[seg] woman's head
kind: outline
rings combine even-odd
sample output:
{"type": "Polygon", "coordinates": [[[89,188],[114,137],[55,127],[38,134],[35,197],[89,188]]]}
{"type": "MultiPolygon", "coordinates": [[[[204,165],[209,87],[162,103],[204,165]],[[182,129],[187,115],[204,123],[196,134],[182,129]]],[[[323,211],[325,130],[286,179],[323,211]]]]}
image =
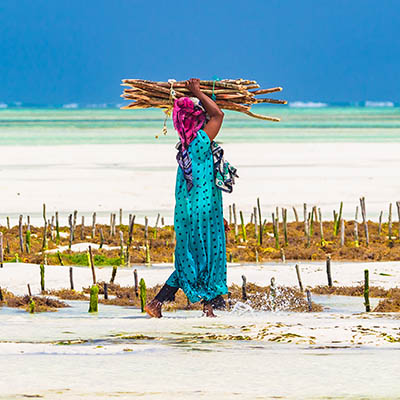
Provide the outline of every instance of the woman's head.
{"type": "Polygon", "coordinates": [[[186,148],[196,136],[199,129],[202,129],[207,119],[207,115],[197,98],[181,97],[183,98],[176,99],[174,103],[173,114],[173,120],[174,126],[178,133],[181,141],[184,148],[186,148]]]}

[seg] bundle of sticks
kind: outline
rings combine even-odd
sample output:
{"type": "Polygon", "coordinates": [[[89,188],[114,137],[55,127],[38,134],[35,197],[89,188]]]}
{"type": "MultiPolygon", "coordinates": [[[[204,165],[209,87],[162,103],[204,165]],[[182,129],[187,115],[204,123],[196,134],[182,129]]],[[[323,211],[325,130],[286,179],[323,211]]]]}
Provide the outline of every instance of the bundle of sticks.
{"type": "MultiPolygon", "coordinates": [[[[281,91],[282,87],[276,87],[262,90],[255,80],[231,79],[225,79],[223,80],[201,80],[200,85],[201,91],[211,97],[221,109],[231,110],[244,113],[252,117],[264,120],[279,122],[279,118],[256,114],[250,111],[252,105],[263,103],[286,104],[286,100],[280,100],[268,98],[256,98],[257,95],[262,95],[281,91]]],[[[127,86],[121,96],[128,100],[134,100],[128,105],[121,108],[124,109],[140,109],[153,107],[171,110],[175,98],[194,96],[186,86],[185,81],[178,82],[171,80],[167,82],[155,82],[147,80],[137,79],[122,79],[122,86],[127,86]]]]}

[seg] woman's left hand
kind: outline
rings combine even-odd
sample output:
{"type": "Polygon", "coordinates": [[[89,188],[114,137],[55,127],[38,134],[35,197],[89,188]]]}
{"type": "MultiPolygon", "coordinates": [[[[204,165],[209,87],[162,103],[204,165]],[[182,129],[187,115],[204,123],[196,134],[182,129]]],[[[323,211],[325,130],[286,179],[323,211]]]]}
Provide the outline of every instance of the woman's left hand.
{"type": "Polygon", "coordinates": [[[227,220],[225,218],[223,219],[225,232],[226,232],[230,231],[230,227],[227,220]]]}

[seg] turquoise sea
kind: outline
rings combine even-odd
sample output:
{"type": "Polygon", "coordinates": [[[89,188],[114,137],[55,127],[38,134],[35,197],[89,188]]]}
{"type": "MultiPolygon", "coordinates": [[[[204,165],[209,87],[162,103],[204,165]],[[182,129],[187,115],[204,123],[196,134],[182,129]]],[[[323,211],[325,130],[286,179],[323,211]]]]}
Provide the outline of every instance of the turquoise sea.
{"type": "MultiPolygon", "coordinates": [[[[174,143],[176,139],[170,118],[167,123],[169,132],[166,137],[161,134],[165,113],[156,109],[147,110],[85,109],[70,108],[44,109],[5,108],[0,110],[0,145],[41,145],[90,144],[163,143],[174,143]],[[158,142],[155,136],[159,136],[158,142]]],[[[400,107],[356,107],[352,106],[342,107],[302,108],[265,106],[255,107],[254,111],[262,114],[281,117],[281,122],[277,123],[254,119],[239,113],[227,112],[220,141],[227,142],[394,142],[400,142],[400,107]]]]}

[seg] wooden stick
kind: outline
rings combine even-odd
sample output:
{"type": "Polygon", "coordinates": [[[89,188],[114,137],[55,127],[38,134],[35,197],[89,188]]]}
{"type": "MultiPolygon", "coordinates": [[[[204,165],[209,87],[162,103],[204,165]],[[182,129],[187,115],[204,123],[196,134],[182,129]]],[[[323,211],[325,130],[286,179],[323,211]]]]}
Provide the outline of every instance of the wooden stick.
{"type": "Polygon", "coordinates": [[[398,234],[397,236],[400,240],[400,201],[396,201],[397,210],[398,214],[398,234]]]}
{"type": "Polygon", "coordinates": [[[235,237],[235,241],[237,241],[238,237],[238,226],[237,221],[236,206],[234,202],[232,206],[233,212],[234,229],[235,237]]]}
{"type": "Polygon", "coordinates": [[[245,276],[246,275],[242,275],[242,299],[243,301],[247,301],[247,287],[246,289],[247,280],[245,276]]]}
{"type": "Polygon", "coordinates": [[[295,219],[295,222],[298,223],[299,221],[298,214],[296,209],[294,206],[292,207],[295,219]]]}
{"type": "Polygon", "coordinates": [[[331,272],[331,259],[330,255],[327,255],[326,262],[326,269],[328,282],[328,286],[331,287],[333,286],[331,272]]]}
{"type": "Polygon", "coordinates": [[[300,273],[299,265],[297,263],[295,266],[298,281],[299,287],[301,292],[303,292],[303,286],[300,273]]]}
{"type": "Polygon", "coordinates": [[[364,271],[364,297],[366,313],[371,311],[369,297],[369,271],[370,270],[366,269],[364,271]]]}
{"type": "Polygon", "coordinates": [[[369,239],[368,224],[366,216],[366,212],[365,199],[363,196],[362,198],[360,198],[361,211],[364,225],[364,229],[366,242],[366,246],[369,246],[369,239]]]}
{"type": "Polygon", "coordinates": [[[260,200],[258,197],[257,200],[258,215],[259,227],[258,244],[261,245],[262,245],[263,242],[262,238],[263,234],[262,217],[261,209],[260,200]]]}
{"type": "Polygon", "coordinates": [[[340,243],[341,247],[343,247],[345,242],[345,225],[343,217],[341,220],[340,230],[341,234],[341,238],[340,243]]]}
{"type": "Polygon", "coordinates": [[[82,214],[81,221],[81,240],[84,240],[85,236],[84,234],[85,220],[83,215],[82,214]]]}
{"type": "Polygon", "coordinates": [[[388,224],[388,233],[389,241],[393,240],[392,239],[392,203],[390,203],[389,206],[388,224]]]}
{"type": "Polygon", "coordinates": [[[358,227],[358,223],[357,219],[358,215],[358,205],[356,208],[354,224],[354,234],[355,246],[358,247],[359,247],[359,242],[358,227]]]}
{"type": "Polygon", "coordinates": [[[71,290],[74,290],[73,273],[73,268],[71,267],[69,267],[69,271],[70,285],[71,290]]]}
{"type": "Polygon", "coordinates": [[[306,289],[306,293],[308,306],[308,311],[311,312],[312,312],[312,302],[311,293],[309,289],[306,289]]]}
{"type": "Polygon", "coordinates": [[[96,284],[96,280],[95,269],[93,257],[92,250],[91,246],[89,245],[88,249],[89,257],[89,261],[92,273],[93,283],[94,286],[96,284]]]}
{"type": "Polygon", "coordinates": [[[288,241],[287,224],[287,209],[285,208],[282,209],[283,226],[284,238],[284,242],[285,246],[288,246],[288,241]]]}
{"type": "Polygon", "coordinates": [[[3,234],[4,233],[0,232],[0,268],[3,268],[4,261],[4,257],[3,240],[3,234]]]}
{"type": "Polygon", "coordinates": [[[94,212],[92,216],[92,230],[91,235],[93,239],[95,237],[96,229],[96,212],[94,212]]]}
{"type": "Polygon", "coordinates": [[[137,298],[139,294],[138,289],[138,278],[137,269],[134,269],[134,282],[135,294],[137,298]]]}
{"type": "Polygon", "coordinates": [[[19,217],[19,230],[18,228],[19,236],[20,250],[22,254],[24,251],[23,234],[22,221],[23,217],[21,214],[19,217]]]}

